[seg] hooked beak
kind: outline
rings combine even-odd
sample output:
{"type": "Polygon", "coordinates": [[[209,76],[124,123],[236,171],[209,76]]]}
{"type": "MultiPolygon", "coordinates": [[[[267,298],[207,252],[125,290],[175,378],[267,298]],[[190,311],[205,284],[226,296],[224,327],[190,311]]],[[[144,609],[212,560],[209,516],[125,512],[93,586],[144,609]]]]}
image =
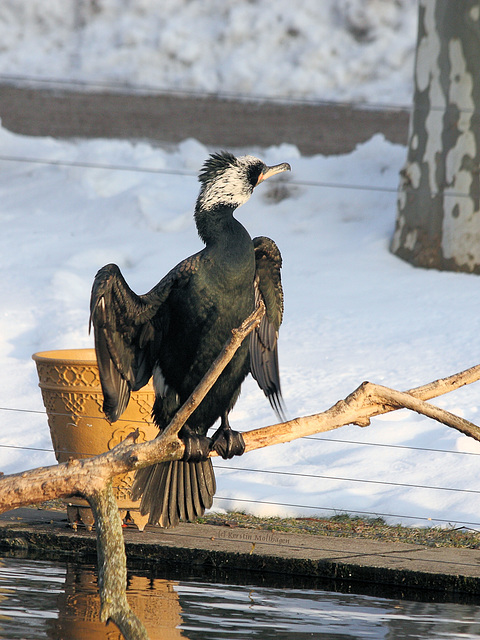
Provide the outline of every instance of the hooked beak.
{"type": "Polygon", "coordinates": [[[283,163],[269,167],[266,167],[259,176],[257,181],[256,186],[270,177],[277,174],[282,172],[291,170],[291,166],[287,163],[283,163]]]}

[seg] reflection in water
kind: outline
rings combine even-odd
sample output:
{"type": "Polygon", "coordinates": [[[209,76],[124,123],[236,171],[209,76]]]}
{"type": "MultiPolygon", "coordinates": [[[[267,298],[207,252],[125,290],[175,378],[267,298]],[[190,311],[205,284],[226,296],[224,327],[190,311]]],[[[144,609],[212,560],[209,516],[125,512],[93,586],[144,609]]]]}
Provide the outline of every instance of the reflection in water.
{"type": "MultiPolygon", "coordinates": [[[[200,580],[166,580],[136,570],[129,575],[128,598],[133,609],[144,622],[151,640],[172,640],[181,638],[191,640],[303,640],[307,638],[330,640],[428,640],[434,638],[471,640],[480,638],[480,607],[474,604],[430,603],[308,589],[284,589],[261,586],[226,585],[200,580]]],[[[0,637],[9,640],[24,638],[31,640],[49,639],[54,640],[121,640],[121,635],[114,625],[105,626],[99,619],[99,601],[95,568],[90,565],[5,558],[0,561],[0,637]]]]}
{"type": "MultiPolygon", "coordinates": [[[[114,624],[107,626],[99,620],[100,602],[95,567],[67,562],[64,592],[57,598],[58,618],[47,623],[48,637],[54,640],[64,639],[73,640],[121,640],[123,637],[114,624]]],[[[182,623],[180,602],[175,588],[176,582],[163,579],[151,579],[137,575],[130,575],[128,582],[128,600],[132,609],[144,624],[151,640],[177,640],[185,637],[178,627],[182,623]]]]}

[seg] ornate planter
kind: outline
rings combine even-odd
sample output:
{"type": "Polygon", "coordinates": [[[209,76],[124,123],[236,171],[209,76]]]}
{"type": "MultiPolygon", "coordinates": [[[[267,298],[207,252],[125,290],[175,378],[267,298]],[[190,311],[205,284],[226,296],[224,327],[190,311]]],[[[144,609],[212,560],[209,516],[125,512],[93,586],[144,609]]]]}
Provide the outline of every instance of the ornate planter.
{"type": "MultiPolygon", "coordinates": [[[[47,413],[49,427],[56,458],[59,463],[66,462],[70,458],[84,458],[94,456],[111,449],[133,431],[139,429],[139,442],[154,439],[159,432],[151,421],[151,411],[154,400],[154,392],[151,384],[132,394],[127,408],[121,419],[112,424],[106,419],[102,410],[103,398],[94,348],[38,352],[32,356],[36,363],[43,400],[47,413]]],[[[139,502],[132,501],[129,492],[135,473],[131,472],[115,478],[113,484],[122,519],[128,514],[141,530],[149,518],[141,516],[138,510],[139,502]]],[[[93,523],[93,516],[86,500],[69,497],[67,504],[68,519],[75,526],[79,521],[90,529],[93,523]]]]}

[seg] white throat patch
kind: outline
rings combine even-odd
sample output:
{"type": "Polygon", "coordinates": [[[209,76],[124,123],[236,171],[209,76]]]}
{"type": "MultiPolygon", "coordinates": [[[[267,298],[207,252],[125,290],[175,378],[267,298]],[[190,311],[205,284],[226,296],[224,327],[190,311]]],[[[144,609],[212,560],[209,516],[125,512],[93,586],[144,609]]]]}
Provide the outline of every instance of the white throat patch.
{"type": "Polygon", "coordinates": [[[252,194],[253,187],[248,181],[247,173],[250,166],[259,162],[258,159],[252,156],[243,156],[236,159],[236,163],[227,167],[217,178],[203,185],[198,201],[202,209],[207,210],[221,203],[229,206],[238,207],[247,202],[252,194]]]}

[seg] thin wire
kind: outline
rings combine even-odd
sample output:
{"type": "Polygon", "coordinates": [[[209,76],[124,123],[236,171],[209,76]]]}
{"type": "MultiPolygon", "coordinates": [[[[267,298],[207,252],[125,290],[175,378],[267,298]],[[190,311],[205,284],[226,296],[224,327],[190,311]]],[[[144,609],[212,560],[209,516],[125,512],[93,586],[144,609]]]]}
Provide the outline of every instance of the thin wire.
{"type": "Polygon", "coordinates": [[[422,451],[439,453],[456,454],[463,455],[480,456],[480,453],[463,451],[446,450],[423,447],[418,447],[403,445],[397,445],[384,443],[364,442],[323,437],[309,436],[304,436],[304,439],[309,440],[347,444],[363,446],[369,446],[404,449],[415,451],[422,451]]]}
{"type": "MultiPolygon", "coordinates": [[[[358,110],[389,111],[394,112],[435,111],[444,112],[449,108],[450,104],[444,105],[418,106],[414,104],[385,103],[345,100],[331,100],[291,95],[275,96],[260,94],[243,94],[225,91],[209,91],[198,89],[188,89],[161,87],[145,84],[134,84],[127,82],[117,82],[110,80],[87,80],[33,76],[18,74],[4,74],[0,74],[0,80],[17,83],[22,82],[29,84],[34,83],[80,87],[85,90],[97,88],[110,89],[116,93],[135,93],[190,97],[196,99],[223,99],[244,102],[274,104],[294,104],[312,106],[321,106],[340,107],[358,110]]],[[[459,109],[459,113],[475,113],[479,110],[474,107],[459,109]]]]}
{"type": "MultiPolygon", "coordinates": [[[[196,173],[182,170],[146,167],[137,167],[125,165],[115,165],[77,161],[57,160],[16,156],[0,155],[0,161],[47,165],[52,166],[62,166],[92,169],[146,173],[196,177],[196,173]]],[[[416,191],[411,187],[400,186],[396,187],[384,187],[368,185],[315,181],[287,180],[286,184],[291,185],[309,187],[331,188],[335,189],[348,190],[368,191],[386,193],[412,192],[416,191]]],[[[446,190],[429,193],[432,198],[440,195],[444,197],[465,198],[471,198],[471,194],[446,190]]]]}
{"type": "MultiPolygon", "coordinates": [[[[282,475],[317,478],[320,479],[331,479],[351,482],[380,484],[385,485],[435,490],[454,491],[460,493],[480,493],[480,491],[420,485],[412,485],[404,483],[398,483],[383,481],[364,480],[339,477],[268,470],[262,470],[221,466],[216,466],[216,470],[221,469],[237,471],[244,471],[256,473],[268,473],[278,475],[282,475]]],[[[215,499],[245,502],[255,504],[265,504],[279,506],[288,506],[292,507],[328,511],[340,511],[349,512],[349,510],[344,510],[337,508],[292,504],[268,501],[252,500],[215,496],[215,499]]],[[[441,522],[450,524],[451,520],[444,519],[373,512],[355,510],[355,512],[360,514],[386,517],[441,522]]],[[[40,451],[54,453],[54,449],[49,449],[37,447],[28,447],[16,445],[0,444],[0,448],[40,451]]],[[[0,410],[13,411],[24,413],[28,413],[45,415],[46,411],[16,409],[3,407],[0,407],[0,410]]],[[[480,523],[470,522],[463,522],[464,525],[475,526],[480,526],[480,523]]],[[[86,453],[82,454],[75,452],[62,451],[62,453],[71,453],[77,455],[90,455],[86,453]]],[[[451,452],[438,450],[442,453],[462,453],[460,452],[451,452]]],[[[141,422],[139,421],[133,421],[124,420],[127,422],[141,422]]],[[[69,415],[71,414],[53,414],[55,415],[69,415]]]]}
{"type": "MultiPolygon", "coordinates": [[[[254,469],[249,468],[221,466],[215,465],[216,469],[234,471],[241,471],[253,473],[260,473],[300,477],[306,477],[319,479],[382,485],[434,490],[450,491],[462,493],[468,493],[479,494],[480,490],[451,488],[447,487],[438,487],[427,485],[423,485],[385,481],[351,478],[318,474],[307,474],[298,472],[254,469]]],[[[0,448],[42,451],[54,453],[54,449],[39,448],[8,444],[0,444],[0,448]]],[[[102,419],[101,417],[83,416],[57,412],[51,412],[50,415],[88,419],[102,419]]],[[[0,410],[46,415],[46,411],[30,410],[24,410],[0,407],[0,410]]],[[[79,455],[95,455],[91,452],[83,452],[62,450],[56,453],[79,455]]],[[[143,425],[150,424],[143,421],[137,420],[119,419],[121,421],[143,425]]],[[[463,453],[461,452],[452,452],[436,450],[441,453],[463,453]]],[[[336,442],[344,442],[340,440],[336,442]]]]}
{"type": "MultiPolygon", "coordinates": [[[[334,480],[350,482],[363,483],[404,487],[419,489],[424,489],[450,491],[461,493],[470,493],[479,494],[480,490],[474,490],[442,487],[385,481],[339,477],[335,476],[299,473],[299,472],[267,470],[236,467],[230,467],[222,465],[215,465],[215,470],[241,471],[255,473],[301,477],[306,477],[318,479],[334,480]]],[[[27,447],[18,445],[4,444],[0,444],[0,448],[39,451],[54,453],[56,452],[51,448],[27,447]]],[[[56,453],[79,455],[95,455],[91,452],[84,452],[61,450],[56,453]]]]}
{"type": "MultiPolygon", "coordinates": [[[[1,412],[2,411],[9,411],[13,412],[26,413],[37,414],[46,415],[46,411],[44,410],[33,410],[21,409],[5,407],[0,407],[1,412]]],[[[66,414],[59,414],[62,415],[68,415],[66,414]]]]}
{"type": "MultiPolygon", "coordinates": [[[[38,164],[50,166],[61,166],[92,169],[149,173],[192,177],[196,178],[197,174],[195,172],[172,169],[145,167],[138,167],[126,165],[114,165],[102,163],[96,163],[80,161],[56,160],[37,158],[4,155],[0,155],[0,161],[24,163],[29,164],[38,164]]],[[[395,193],[399,191],[399,187],[379,187],[368,185],[359,185],[344,183],[288,180],[288,184],[296,185],[296,186],[359,190],[395,193]]]]}
{"type": "MultiPolygon", "coordinates": [[[[36,451],[40,451],[54,453],[54,450],[50,448],[30,447],[16,445],[2,444],[1,443],[0,448],[14,449],[27,450],[36,451]]],[[[70,452],[63,452],[66,453],[72,453],[70,452]]]]}
{"type": "MultiPolygon", "coordinates": [[[[305,436],[301,439],[309,440],[366,446],[371,446],[402,449],[416,451],[424,451],[447,454],[479,456],[479,453],[453,450],[446,450],[422,447],[415,447],[404,445],[397,445],[381,443],[363,442],[339,439],[314,436],[305,436]]],[[[13,412],[34,414],[46,416],[47,414],[45,410],[32,410],[7,407],[0,407],[0,411],[9,411],[13,412]]],[[[104,419],[100,416],[80,416],[75,414],[56,412],[51,412],[50,415],[68,417],[87,419],[93,420],[104,419]]],[[[154,425],[153,421],[144,421],[132,419],[119,418],[116,422],[124,422],[142,425],[154,425]]],[[[22,449],[23,447],[12,445],[4,445],[0,444],[0,447],[9,447],[22,449]]],[[[53,449],[47,449],[44,451],[53,451],[53,449]]]]}
{"type": "MultiPolygon", "coordinates": [[[[347,514],[353,513],[377,517],[382,517],[397,518],[415,520],[419,520],[452,524],[452,519],[449,520],[440,518],[406,515],[395,514],[346,509],[340,509],[337,507],[325,507],[309,505],[305,505],[268,501],[226,497],[216,495],[213,500],[224,500],[234,502],[239,502],[266,505],[300,508],[301,509],[308,509],[333,512],[341,512],[347,514]]],[[[470,522],[455,520],[455,523],[463,522],[461,523],[470,527],[480,527],[480,523],[476,522],[470,522]]]]}
{"type": "Polygon", "coordinates": [[[353,478],[324,475],[310,474],[295,472],[289,472],[271,470],[253,469],[237,467],[219,466],[215,464],[215,468],[220,470],[241,471],[256,473],[260,473],[301,477],[320,479],[346,481],[348,482],[374,484],[422,489],[449,491],[464,493],[480,494],[480,490],[465,489],[442,487],[426,485],[403,483],[395,482],[353,478]]]}
{"type": "MultiPolygon", "coordinates": [[[[218,471],[226,470],[235,472],[240,471],[255,473],[301,477],[306,477],[318,479],[334,480],[350,482],[395,486],[419,489],[423,489],[449,491],[461,493],[470,493],[479,494],[480,490],[461,489],[455,488],[442,487],[385,481],[341,477],[316,474],[308,474],[297,472],[254,469],[238,467],[230,467],[222,465],[215,465],[215,469],[218,471]]],[[[21,445],[0,444],[0,448],[39,451],[55,453],[53,449],[19,446],[21,445]]],[[[57,453],[87,456],[96,455],[91,452],[86,452],[70,451],[61,449],[57,453]]]]}
{"type": "Polygon", "coordinates": [[[72,167],[92,169],[116,170],[120,171],[139,172],[182,176],[195,177],[198,175],[191,171],[186,171],[178,169],[173,169],[146,167],[138,167],[127,165],[114,165],[102,163],[84,162],[80,161],[54,160],[39,158],[0,155],[0,160],[10,162],[15,162],[47,165],[72,167]]]}
{"type": "MultiPolygon", "coordinates": [[[[66,413],[50,411],[48,415],[55,416],[59,416],[76,418],[80,418],[84,420],[105,420],[103,416],[98,416],[81,415],[74,413],[66,413]]],[[[45,410],[32,410],[4,407],[0,407],[0,411],[9,411],[14,412],[47,415],[45,410]]],[[[116,422],[122,422],[138,424],[145,426],[154,424],[153,421],[140,420],[123,418],[118,418],[116,422]]]]}

